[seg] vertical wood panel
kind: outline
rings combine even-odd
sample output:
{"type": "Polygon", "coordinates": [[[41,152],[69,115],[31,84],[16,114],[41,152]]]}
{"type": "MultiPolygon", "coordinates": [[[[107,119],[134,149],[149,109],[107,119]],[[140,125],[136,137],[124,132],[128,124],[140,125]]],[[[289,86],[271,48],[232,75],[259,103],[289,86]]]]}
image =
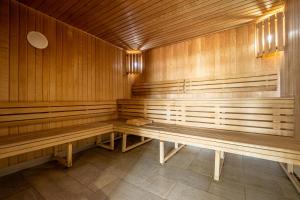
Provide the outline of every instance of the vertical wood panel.
{"type": "Polygon", "coordinates": [[[9,88],[10,94],[10,101],[18,101],[19,99],[19,90],[18,92],[19,84],[19,73],[18,75],[19,67],[19,62],[18,58],[19,48],[19,44],[18,39],[19,35],[19,6],[16,2],[12,1],[10,5],[10,23],[15,25],[11,26],[10,27],[10,45],[9,49],[10,63],[9,70],[10,68],[10,84],[9,82],[10,90],[9,88]]]}
{"type": "Polygon", "coordinates": [[[263,37],[264,35],[263,44],[263,50],[264,54],[267,54],[269,51],[269,43],[268,39],[269,35],[269,19],[265,19],[263,22],[263,37]]]}
{"type": "MultiPolygon", "coordinates": [[[[145,68],[141,78],[136,81],[142,82],[148,82],[194,78],[209,79],[232,78],[244,76],[252,76],[270,73],[276,73],[281,66],[283,60],[282,51],[267,57],[257,58],[255,50],[255,32],[256,28],[255,24],[248,24],[237,28],[228,30],[202,37],[200,37],[175,44],[149,50],[144,53],[146,62],[145,68]]],[[[234,93],[204,94],[200,97],[220,97],[224,98],[231,97],[247,97],[276,96],[280,95],[278,91],[247,93],[234,93]]],[[[158,96],[163,97],[196,98],[196,95],[184,94],[186,95],[172,95],[158,96]]]]}
{"type": "Polygon", "coordinates": [[[296,139],[300,139],[300,55],[299,57],[300,51],[300,12],[299,14],[300,6],[300,2],[297,0],[287,0],[286,5],[286,32],[287,43],[286,48],[286,61],[284,66],[281,70],[281,80],[282,96],[295,96],[295,135],[296,139]]]}
{"type": "Polygon", "coordinates": [[[284,36],[285,34],[283,33],[284,29],[283,30],[284,24],[284,16],[283,12],[281,12],[277,14],[277,23],[278,27],[277,25],[278,37],[277,39],[278,43],[278,50],[284,50],[284,36]]]}
{"type": "Polygon", "coordinates": [[[275,15],[274,15],[270,17],[270,35],[271,39],[270,44],[270,50],[271,52],[275,52],[276,50],[276,36],[275,23],[276,25],[275,19],[275,15]]]}
{"type": "Polygon", "coordinates": [[[263,24],[261,21],[259,24],[258,22],[257,28],[258,26],[257,35],[257,56],[261,56],[263,52],[263,42],[262,38],[263,28],[263,24]]]}
{"type": "MultiPolygon", "coordinates": [[[[1,13],[0,18],[1,25],[0,30],[1,35],[0,40],[0,101],[11,102],[33,102],[80,101],[86,101],[107,100],[119,98],[124,98],[130,96],[130,91],[123,92],[125,87],[128,88],[130,81],[122,73],[123,64],[122,59],[118,59],[123,55],[121,50],[110,44],[81,31],[25,6],[13,0],[2,0],[0,4],[1,13]],[[27,41],[27,33],[34,30],[39,31],[47,37],[49,44],[47,48],[43,50],[39,50],[32,47],[27,41]],[[117,83],[117,76],[122,84],[117,83]]],[[[88,119],[70,120],[65,121],[6,128],[0,128],[0,135],[14,134],[25,134],[30,131],[52,128],[71,125],[96,121],[101,119],[97,118],[92,118],[88,119]]],[[[16,164],[53,153],[51,149],[46,149],[6,159],[0,160],[0,168],[16,164]]],[[[93,139],[73,144],[77,147],[84,145],[93,143],[93,139]]]]}
{"type": "Polygon", "coordinates": [[[1,23],[0,30],[0,36],[1,34],[0,41],[0,101],[8,101],[9,99],[9,29],[10,27],[9,22],[9,18],[10,14],[9,13],[10,10],[9,5],[9,0],[2,0],[0,3],[0,25],[1,23]]]}

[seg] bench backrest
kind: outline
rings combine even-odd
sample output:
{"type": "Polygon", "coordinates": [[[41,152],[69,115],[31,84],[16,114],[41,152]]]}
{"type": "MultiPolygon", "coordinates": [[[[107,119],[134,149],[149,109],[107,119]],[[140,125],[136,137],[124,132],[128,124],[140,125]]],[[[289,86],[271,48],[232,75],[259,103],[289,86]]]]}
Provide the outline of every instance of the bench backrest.
{"type": "Polygon", "coordinates": [[[183,79],[179,80],[162,81],[146,83],[139,83],[134,85],[132,91],[134,96],[152,95],[173,94],[181,94],[210,93],[215,93],[238,92],[246,92],[269,91],[276,91],[278,82],[278,74],[265,74],[267,75],[248,76],[242,77],[221,79],[205,80],[198,78],[183,79]]]}
{"type": "Polygon", "coordinates": [[[68,120],[83,119],[95,117],[103,117],[116,118],[117,114],[116,101],[102,101],[100,102],[48,102],[34,103],[6,103],[4,102],[0,103],[0,127],[6,127],[27,125],[34,124],[39,124],[47,122],[68,120]]]}
{"type": "Polygon", "coordinates": [[[234,99],[230,100],[214,99],[192,100],[169,100],[141,99],[119,100],[118,103],[118,111],[119,117],[127,119],[141,117],[151,119],[155,122],[192,126],[207,128],[212,128],[239,131],[262,134],[266,134],[286,136],[293,136],[294,126],[294,100],[290,98],[262,98],[258,99],[234,99]]]}

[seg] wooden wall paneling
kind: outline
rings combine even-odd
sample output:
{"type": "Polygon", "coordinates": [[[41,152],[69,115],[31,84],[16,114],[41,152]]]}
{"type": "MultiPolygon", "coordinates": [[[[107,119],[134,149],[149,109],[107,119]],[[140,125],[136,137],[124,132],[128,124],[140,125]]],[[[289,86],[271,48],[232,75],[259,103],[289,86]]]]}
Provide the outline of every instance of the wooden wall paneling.
{"type": "Polygon", "coordinates": [[[56,95],[57,101],[63,101],[63,93],[62,88],[63,90],[62,73],[63,65],[62,61],[63,55],[62,57],[63,49],[63,34],[62,36],[63,31],[63,27],[61,23],[57,23],[56,28],[56,84],[56,95]]]}
{"type": "MultiPolygon", "coordinates": [[[[83,70],[83,75],[82,73],[83,79],[83,100],[86,101],[88,100],[88,87],[87,89],[88,85],[88,57],[86,56],[81,57],[83,58],[82,64],[83,70]]],[[[86,35],[83,35],[83,41],[82,54],[87,53],[88,49],[88,39],[86,35]]]]}
{"type": "Polygon", "coordinates": [[[0,101],[7,101],[9,98],[9,32],[10,26],[9,21],[10,13],[9,4],[10,4],[9,0],[2,0],[0,4],[1,8],[0,9],[0,25],[1,23],[0,32],[1,37],[0,42],[0,81],[1,79],[0,86],[0,101]]]}
{"type": "Polygon", "coordinates": [[[90,37],[88,37],[87,40],[87,69],[87,98],[90,99],[92,98],[92,70],[91,72],[92,68],[92,64],[91,60],[92,56],[92,41],[90,37]]]}
{"type": "Polygon", "coordinates": [[[27,19],[27,14],[28,10],[24,7],[20,6],[20,19],[23,19],[22,21],[19,22],[20,26],[19,30],[20,34],[18,40],[19,38],[19,101],[26,101],[28,100],[27,95],[28,87],[27,74],[27,44],[26,36],[27,34],[27,20],[23,20],[25,19],[27,19]]]}
{"type": "MultiPolygon", "coordinates": [[[[9,10],[1,13],[1,25],[7,22],[7,26],[1,26],[0,31],[5,33],[4,27],[9,28],[6,31],[8,40],[4,42],[5,37],[0,38],[1,53],[6,52],[2,50],[2,46],[6,43],[7,54],[5,59],[1,54],[0,61],[6,63],[7,70],[6,74],[9,78],[3,77],[4,73],[0,75],[1,88],[7,82],[6,92],[2,93],[7,98],[0,101],[11,102],[38,102],[71,101],[94,101],[115,98],[128,98],[131,91],[123,89],[128,86],[130,79],[122,74],[122,50],[112,45],[97,38],[25,6],[13,0],[9,1],[0,1],[1,9],[5,8],[9,10]],[[40,31],[47,37],[49,44],[47,48],[43,50],[39,50],[32,47],[27,41],[27,32],[33,30],[40,31]],[[123,85],[121,88],[118,83],[117,76],[123,85]],[[7,3],[6,7],[2,4],[7,3]]],[[[92,117],[87,119],[71,120],[52,122],[47,122],[39,124],[17,126],[13,127],[0,129],[0,135],[15,134],[25,134],[30,131],[80,124],[106,119],[102,117],[92,117]]],[[[13,165],[45,155],[50,155],[53,149],[46,149],[42,151],[38,151],[6,159],[0,160],[0,168],[13,165]]],[[[79,146],[93,143],[92,139],[74,145],[79,146]]],[[[6,65],[1,65],[1,71],[3,68],[6,65]]]]}
{"type": "Polygon", "coordinates": [[[257,49],[256,47],[257,56],[261,56],[263,53],[263,41],[262,43],[263,39],[262,41],[263,33],[263,23],[261,22],[260,21],[257,25],[257,49]]]}
{"type": "MultiPolygon", "coordinates": [[[[43,54],[48,52],[36,49],[36,64],[35,62],[36,66],[36,79],[36,101],[43,101],[48,101],[48,88],[49,88],[48,84],[49,80],[48,81],[49,75],[49,61],[47,62],[48,61],[43,62],[43,54]],[[44,83],[45,84],[45,88],[42,87],[44,87],[44,83]],[[45,96],[45,100],[44,99],[44,94],[45,96]],[[44,93],[43,88],[45,91],[44,93]]],[[[44,33],[43,26],[43,20],[41,15],[36,15],[36,25],[35,30],[40,32],[44,33]]]]}
{"type": "Polygon", "coordinates": [[[96,101],[96,93],[95,86],[96,82],[95,75],[95,56],[96,58],[95,53],[95,41],[96,41],[94,37],[90,38],[92,39],[91,54],[91,74],[92,72],[91,77],[92,75],[91,80],[91,88],[92,92],[91,97],[92,101],[96,101]]]}
{"type": "Polygon", "coordinates": [[[264,36],[263,43],[263,50],[264,54],[267,54],[269,51],[269,43],[268,39],[269,35],[269,20],[267,19],[266,18],[263,22],[263,38],[264,36]]]}
{"type": "MultiPolygon", "coordinates": [[[[27,54],[26,52],[27,58],[27,80],[28,86],[27,95],[28,99],[27,100],[31,102],[34,101],[36,101],[36,49],[25,40],[26,41],[27,49],[27,54]]],[[[36,27],[35,21],[36,17],[35,13],[31,12],[27,12],[27,20],[26,18],[27,24],[27,32],[31,31],[35,31],[35,25],[36,27]]]]}
{"type": "Polygon", "coordinates": [[[97,40],[95,40],[95,91],[97,91],[99,92],[96,92],[95,97],[96,101],[100,99],[100,80],[99,82],[100,76],[100,70],[98,66],[99,66],[99,53],[100,55],[99,48],[99,44],[97,40]]]}
{"type": "Polygon", "coordinates": [[[10,96],[9,101],[18,101],[19,99],[19,95],[18,91],[19,85],[19,81],[18,70],[19,72],[18,64],[19,64],[18,60],[19,54],[18,56],[19,50],[19,44],[18,40],[19,28],[19,6],[16,2],[12,1],[10,5],[10,23],[11,23],[9,35],[10,40],[9,45],[10,43],[9,50],[10,59],[9,62],[9,67],[10,71],[9,72],[10,77],[9,80],[10,80],[9,85],[10,86],[9,90],[9,94],[10,96]]]}
{"type": "Polygon", "coordinates": [[[78,66],[78,33],[79,32],[75,31],[73,33],[73,44],[74,42],[73,49],[72,64],[74,68],[73,72],[74,82],[73,98],[72,99],[76,101],[79,101],[78,94],[78,87],[79,89],[78,80],[79,75],[78,66]]]}
{"type": "Polygon", "coordinates": [[[78,45],[78,76],[78,99],[79,101],[83,101],[83,69],[83,51],[84,53],[83,46],[83,37],[81,32],[78,32],[78,39],[77,43],[78,45]]]}
{"type": "MultiPolygon", "coordinates": [[[[51,86],[50,80],[52,67],[51,66],[51,54],[50,52],[52,48],[52,47],[47,46],[49,47],[43,50],[45,51],[41,51],[39,52],[37,57],[39,58],[37,63],[40,63],[41,67],[41,76],[36,77],[38,79],[40,83],[37,87],[41,87],[41,97],[39,97],[40,101],[50,101],[50,90],[52,90],[50,84],[51,86]]],[[[39,15],[38,18],[40,21],[40,26],[37,26],[37,31],[44,33],[44,34],[48,39],[48,45],[50,42],[52,46],[53,44],[51,39],[51,30],[48,28],[53,28],[50,24],[50,20],[45,20],[47,19],[43,16],[39,15]]]]}
{"type": "MultiPolygon", "coordinates": [[[[260,58],[256,58],[255,39],[255,32],[256,28],[255,24],[248,24],[237,28],[216,33],[167,46],[152,49],[145,52],[146,66],[141,78],[137,79],[137,83],[142,82],[150,82],[195,78],[199,78],[204,80],[241,77],[248,76],[253,76],[265,74],[277,74],[280,67],[284,59],[283,54],[279,52],[271,56],[260,58]]],[[[265,91],[263,92],[257,92],[247,93],[243,92],[232,94],[228,93],[218,94],[206,94],[201,97],[243,97],[272,96],[279,96],[278,91],[265,91]]],[[[196,95],[173,95],[165,95],[160,97],[191,97],[196,98],[196,95]]]]}
{"type": "Polygon", "coordinates": [[[299,140],[300,138],[300,77],[300,59],[299,55],[300,51],[300,15],[299,11],[300,7],[300,2],[297,0],[287,0],[286,5],[286,12],[285,10],[286,22],[287,22],[286,27],[286,60],[284,67],[281,68],[281,86],[282,90],[281,92],[283,96],[295,96],[295,138],[299,140]]]}
{"type": "MultiPolygon", "coordinates": [[[[49,47],[48,45],[49,56],[50,72],[49,79],[49,98],[48,96],[49,101],[52,101],[57,100],[57,65],[56,67],[57,59],[57,42],[56,38],[57,36],[56,29],[57,31],[57,26],[54,20],[47,20],[47,19],[48,18],[44,17],[44,21],[48,21],[44,23],[45,34],[49,33],[48,34],[49,47]]],[[[46,58],[46,54],[43,58],[44,59],[46,58]]],[[[47,89],[43,89],[44,92],[47,89]]],[[[46,87],[46,86],[47,85],[43,86],[46,87]]]]}
{"type": "Polygon", "coordinates": [[[271,52],[275,52],[276,50],[276,29],[275,25],[276,23],[275,19],[276,21],[275,15],[274,15],[270,17],[270,35],[271,39],[270,44],[270,50],[271,52]]]}
{"type": "Polygon", "coordinates": [[[280,51],[284,50],[285,41],[284,34],[285,36],[284,32],[284,28],[283,30],[284,25],[285,21],[284,23],[285,17],[284,19],[284,14],[285,13],[281,12],[277,14],[277,25],[278,37],[277,39],[278,43],[277,47],[278,45],[278,50],[280,50],[280,51]]]}

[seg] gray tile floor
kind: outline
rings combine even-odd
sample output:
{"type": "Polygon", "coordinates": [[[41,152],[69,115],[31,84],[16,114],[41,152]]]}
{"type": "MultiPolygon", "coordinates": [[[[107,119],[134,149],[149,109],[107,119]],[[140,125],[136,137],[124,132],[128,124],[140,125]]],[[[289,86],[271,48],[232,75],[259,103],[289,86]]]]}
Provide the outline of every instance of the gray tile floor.
{"type": "MultiPolygon", "coordinates": [[[[300,197],[277,163],[258,159],[230,154],[226,154],[221,180],[217,182],[212,180],[214,162],[214,152],[209,150],[191,147],[186,147],[179,152],[163,166],[159,165],[158,150],[158,141],[153,141],[126,153],[121,153],[119,148],[113,152],[98,148],[94,148],[80,153],[74,156],[73,167],[67,170],[55,162],[52,162],[0,178],[0,199],[19,200],[25,199],[32,200],[36,199],[63,200],[67,199],[78,200],[87,200],[91,199],[100,200],[106,199],[139,200],[161,199],[178,200],[250,200],[293,200],[300,199],[300,197]]],[[[173,144],[167,144],[167,150],[173,144]]]]}

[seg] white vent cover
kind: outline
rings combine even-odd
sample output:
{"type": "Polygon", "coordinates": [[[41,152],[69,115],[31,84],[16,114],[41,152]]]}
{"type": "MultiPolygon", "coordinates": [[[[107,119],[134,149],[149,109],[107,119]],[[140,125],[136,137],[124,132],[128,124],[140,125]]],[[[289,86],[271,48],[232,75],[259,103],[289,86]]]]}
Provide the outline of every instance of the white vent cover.
{"type": "Polygon", "coordinates": [[[27,38],[28,42],[34,47],[38,49],[43,49],[47,48],[48,44],[48,40],[47,40],[46,36],[39,32],[34,31],[30,31],[29,33],[28,31],[27,38]]]}

